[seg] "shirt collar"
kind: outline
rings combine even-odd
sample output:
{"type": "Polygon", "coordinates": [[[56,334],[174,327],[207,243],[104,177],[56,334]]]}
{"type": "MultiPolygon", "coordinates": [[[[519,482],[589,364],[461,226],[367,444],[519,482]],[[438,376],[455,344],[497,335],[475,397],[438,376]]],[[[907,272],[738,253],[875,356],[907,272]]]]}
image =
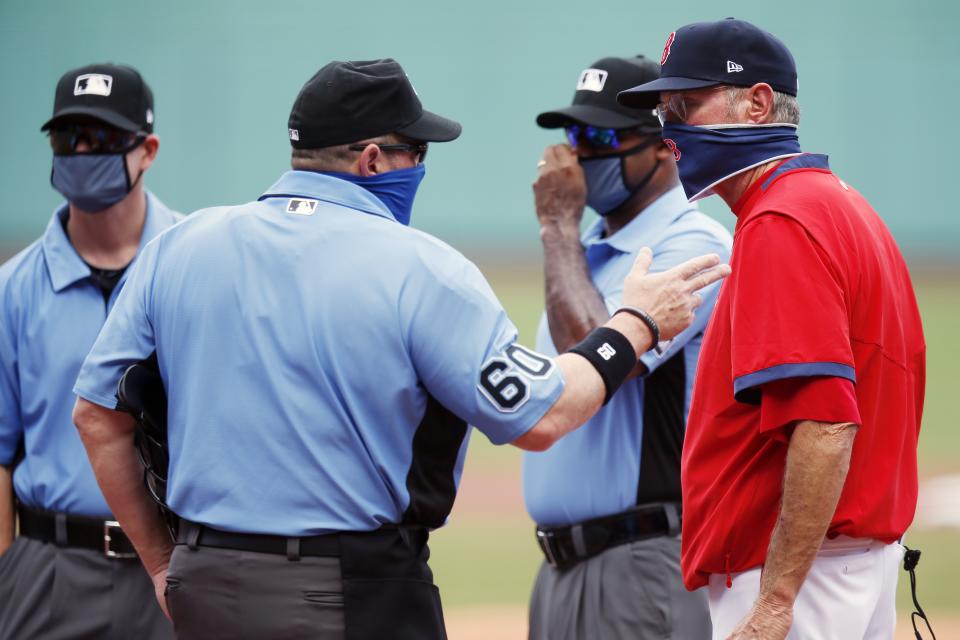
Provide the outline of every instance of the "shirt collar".
{"type": "MultiPolygon", "coordinates": [[[[90,269],[75,250],[68,237],[64,228],[64,223],[69,214],[69,205],[65,202],[56,209],[42,237],[42,248],[54,291],[58,292],[78,281],[90,276],[90,269]]],[[[146,191],[147,204],[145,220],[137,254],[154,237],[178,220],[176,215],[172,212],[150,192],[146,191]]]]}
{"type": "Polygon", "coordinates": [[[599,218],[586,229],[581,238],[582,244],[586,247],[601,244],[605,244],[622,253],[633,253],[644,241],[649,242],[661,231],[686,212],[696,209],[695,205],[689,203],[684,193],[682,186],[678,185],[663,194],[644,209],[625,226],[609,237],[602,237],[605,230],[603,217],[599,218]]]}
{"type": "Polygon", "coordinates": [[[821,154],[804,153],[779,161],[774,164],[751,184],[731,208],[734,215],[738,218],[737,227],[739,228],[744,219],[742,214],[749,211],[755,201],[777,180],[793,171],[802,170],[830,171],[828,156],[821,154]]]}
{"type": "Polygon", "coordinates": [[[314,199],[339,205],[394,220],[394,216],[381,200],[359,185],[329,175],[311,171],[291,170],[283,174],[258,200],[279,197],[297,197],[314,199]]]}

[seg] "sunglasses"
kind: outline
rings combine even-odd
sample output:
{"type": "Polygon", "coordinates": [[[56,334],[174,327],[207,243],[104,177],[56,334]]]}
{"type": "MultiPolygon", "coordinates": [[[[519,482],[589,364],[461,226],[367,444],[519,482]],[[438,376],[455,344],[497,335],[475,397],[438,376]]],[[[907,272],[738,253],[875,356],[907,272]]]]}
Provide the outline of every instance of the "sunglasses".
{"type": "Polygon", "coordinates": [[[618,149],[621,144],[620,136],[632,133],[649,133],[649,131],[637,129],[624,129],[602,128],[590,126],[570,125],[564,128],[571,147],[575,148],[579,145],[583,145],[598,149],[618,149]]]}
{"type": "MultiPolygon", "coordinates": [[[[425,161],[428,149],[428,143],[407,143],[385,144],[378,144],[374,143],[381,151],[395,151],[412,153],[416,153],[416,163],[420,164],[425,161]]],[[[355,144],[348,147],[351,151],[362,151],[369,145],[363,144],[355,144]]]]}
{"type": "MultiPolygon", "coordinates": [[[[659,103],[656,107],[656,113],[662,127],[666,122],[686,123],[688,115],[690,111],[687,106],[686,97],[685,92],[677,92],[669,96],[666,102],[659,103]]],[[[703,94],[725,91],[731,87],[727,85],[719,85],[700,91],[703,94]]]]}
{"type": "Polygon", "coordinates": [[[53,151],[56,155],[66,155],[75,154],[77,147],[82,140],[89,148],[88,152],[96,154],[107,154],[126,153],[142,143],[149,134],[142,132],[132,132],[100,125],[87,125],[76,124],[56,126],[48,133],[53,151]]]}

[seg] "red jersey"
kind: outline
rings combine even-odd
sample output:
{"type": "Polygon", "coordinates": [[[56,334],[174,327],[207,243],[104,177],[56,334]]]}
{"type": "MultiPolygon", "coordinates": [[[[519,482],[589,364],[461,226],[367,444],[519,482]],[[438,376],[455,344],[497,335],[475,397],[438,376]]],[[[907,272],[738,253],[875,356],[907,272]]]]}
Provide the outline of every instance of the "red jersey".
{"type": "Polygon", "coordinates": [[[854,443],[849,472],[827,534],[895,541],[907,530],[915,511],[918,487],[916,454],[925,385],[925,346],[920,317],[907,267],[888,229],[866,200],[829,170],[826,156],[806,154],[785,160],[756,181],[733,208],[737,218],[730,275],[723,284],[701,350],[682,456],[682,566],[686,587],[693,589],[707,584],[710,573],[730,574],[762,565],[779,511],[790,422],[801,420],[860,424],[854,443]]]}

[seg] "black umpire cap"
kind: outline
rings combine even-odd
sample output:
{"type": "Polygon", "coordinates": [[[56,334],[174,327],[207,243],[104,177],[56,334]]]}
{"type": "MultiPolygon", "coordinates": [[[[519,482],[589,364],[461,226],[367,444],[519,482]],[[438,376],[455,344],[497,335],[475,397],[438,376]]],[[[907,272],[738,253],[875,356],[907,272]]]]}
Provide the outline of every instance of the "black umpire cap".
{"type": "Polygon", "coordinates": [[[390,58],[370,61],[334,61],[321,68],[302,88],[293,106],[288,123],[288,133],[292,147],[302,149],[319,148],[345,144],[394,132],[422,142],[446,142],[456,139],[461,134],[461,124],[424,110],[417,94],[399,63],[390,58]]]}
{"type": "Polygon", "coordinates": [[[56,88],[53,115],[41,128],[43,132],[56,125],[60,120],[74,116],[90,116],[122,130],[152,133],[154,121],[154,105],[152,91],[137,70],[129,66],[106,63],[89,65],[68,71],[60,79],[56,88]]]}
{"type": "Polygon", "coordinates": [[[621,104],[639,108],[657,106],[660,91],[683,91],[723,84],[739,86],[751,86],[758,83],[767,83],[776,91],[796,96],[798,89],[797,71],[794,58],[784,43],[771,34],[746,21],[733,18],[727,18],[719,21],[687,24],[669,35],[661,59],[662,70],[659,79],[643,83],[621,92],[617,98],[621,104]]]}
{"type": "Polygon", "coordinates": [[[655,110],[622,105],[617,100],[617,94],[625,89],[659,78],[660,66],[642,55],[632,57],[608,57],[600,59],[579,74],[572,105],[539,114],[536,120],[539,127],[551,129],[577,124],[612,129],[647,128],[657,131],[661,129],[655,110]]]}

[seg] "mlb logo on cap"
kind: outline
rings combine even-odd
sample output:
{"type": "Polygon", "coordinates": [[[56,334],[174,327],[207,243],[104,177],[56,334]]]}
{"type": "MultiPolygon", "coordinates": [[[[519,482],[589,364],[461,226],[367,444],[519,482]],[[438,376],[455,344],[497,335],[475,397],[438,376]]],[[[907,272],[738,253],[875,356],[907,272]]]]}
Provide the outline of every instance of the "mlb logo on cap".
{"type": "Polygon", "coordinates": [[[113,79],[110,75],[93,73],[80,75],[76,79],[73,93],[75,96],[84,95],[89,95],[110,96],[113,83],[113,79]]]}
{"type": "Polygon", "coordinates": [[[585,91],[601,92],[606,82],[608,76],[608,72],[604,70],[592,68],[588,68],[582,72],[579,77],[576,89],[578,91],[585,91]]]}
{"type": "Polygon", "coordinates": [[[131,132],[152,133],[155,119],[152,92],[137,70],[128,66],[109,63],[97,63],[66,71],[59,80],[55,91],[52,117],[42,125],[41,130],[46,131],[78,117],[92,118],[112,127],[131,132]]]}
{"type": "Polygon", "coordinates": [[[616,96],[620,91],[659,77],[659,65],[643,56],[605,57],[593,62],[576,76],[576,88],[571,105],[540,113],[535,120],[539,126],[550,129],[565,127],[573,124],[600,128],[660,130],[660,125],[655,111],[625,107],[617,102],[616,96]]]}

